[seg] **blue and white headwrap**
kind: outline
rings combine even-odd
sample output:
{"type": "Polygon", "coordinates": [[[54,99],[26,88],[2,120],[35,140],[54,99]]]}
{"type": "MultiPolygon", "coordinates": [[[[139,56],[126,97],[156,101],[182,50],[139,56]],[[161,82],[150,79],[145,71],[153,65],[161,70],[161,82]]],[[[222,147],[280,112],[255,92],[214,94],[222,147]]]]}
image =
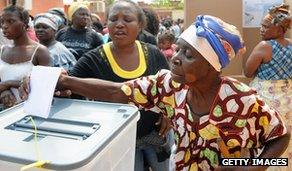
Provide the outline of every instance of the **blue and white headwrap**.
{"type": "Polygon", "coordinates": [[[41,13],[37,15],[34,20],[34,26],[35,26],[40,23],[43,24],[45,24],[50,27],[54,30],[57,31],[58,29],[61,18],[61,17],[58,16],[50,13],[41,13]]]}
{"type": "Polygon", "coordinates": [[[231,59],[233,59],[239,51],[240,49],[244,48],[243,41],[239,32],[236,27],[227,23],[216,17],[211,16],[207,15],[199,15],[196,19],[194,23],[185,30],[180,36],[184,40],[195,48],[217,71],[220,71],[228,65],[231,59]]]}

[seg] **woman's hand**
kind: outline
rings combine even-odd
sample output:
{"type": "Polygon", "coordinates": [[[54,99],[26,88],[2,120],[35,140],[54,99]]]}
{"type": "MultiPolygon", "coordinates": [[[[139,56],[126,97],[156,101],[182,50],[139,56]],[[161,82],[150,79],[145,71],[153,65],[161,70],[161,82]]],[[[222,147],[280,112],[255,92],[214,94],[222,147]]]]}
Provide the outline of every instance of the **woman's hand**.
{"type": "Polygon", "coordinates": [[[170,119],[163,115],[161,115],[159,119],[155,124],[158,125],[160,125],[159,135],[162,135],[160,136],[165,137],[169,130],[172,129],[172,125],[170,119]]]}
{"type": "Polygon", "coordinates": [[[26,78],[23,78],[18,89],[20,94],[20,96],[22,100],[26,100],[28,97],[28,95],[30,91],[30,84],[29,86],[30,78],[28,77],[24,77],[26,78]]]}
{"type": "Polygon", "coordinates": [[[8,108],[14,106],[16,103],[16,99],[12,92],[10,90],[6,90],[2,92],[0,96],[0,100],[2,104],[3,104],[5,108],[8,108]]]}
{"type": "Polygon", "coordinates": [[[0,92],[7,90],[8,90],[13,87],[14,88],[18,88],[20,85],[20,81],[10,80],[8,81],[0,82],[0,92]]]}

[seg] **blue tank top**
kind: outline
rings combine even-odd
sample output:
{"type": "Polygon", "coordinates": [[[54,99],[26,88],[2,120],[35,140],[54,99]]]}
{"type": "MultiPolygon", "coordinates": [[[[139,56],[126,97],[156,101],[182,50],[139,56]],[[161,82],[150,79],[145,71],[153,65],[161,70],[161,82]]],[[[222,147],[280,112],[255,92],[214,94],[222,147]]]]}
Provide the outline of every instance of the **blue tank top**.
{"type": "Polygon", "coordinates": [[[261,79],[266,80],[272,80],[291,79],[292,77],[292,44],[288,44],[290,45],[284,47],[275,40],[271,40],[267,41],[272,45],[272,59],[267,63],[265,63],[261,64],[259,68],[256,76],[261,79]]]}

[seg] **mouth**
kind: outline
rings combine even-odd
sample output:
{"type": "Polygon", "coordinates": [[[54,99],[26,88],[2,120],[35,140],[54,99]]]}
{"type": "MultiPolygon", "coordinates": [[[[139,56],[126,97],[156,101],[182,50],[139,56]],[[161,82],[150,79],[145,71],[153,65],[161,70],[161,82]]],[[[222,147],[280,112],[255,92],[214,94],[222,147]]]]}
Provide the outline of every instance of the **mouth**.
{"type": "Polygon", "coordinates": [[[10,34],[8,33],[10,32],[4,31],[3,32],[3,36],[5,37],[9,37],[10,34]]]}
{"type": "Polygon", "coordinates": [[[171,76],[174,81],[180,82],[182,81],[178,81],[184,79],[184,75],[179,72],[178,72],[172,68],[171,71],[171,76]]]}
{"type": "Polygon", "coordinates": [[[45,36],[45,34],[44,33],[40,33],[36,32],[36,36],[41,37],[45,36]]]}
{"type": "Polygon", "coordinates": [[[172,70],[171,72],[171,76],[178,77],[182,77],[183,75],[176,73],[175,74],[172,70]]]}
{"type": "Polygon", "coordinates": [[[118,38],[124,37],[128,35],[124,32],[122,31],[118,31],[114,33],[114,36],[118,38]]]}

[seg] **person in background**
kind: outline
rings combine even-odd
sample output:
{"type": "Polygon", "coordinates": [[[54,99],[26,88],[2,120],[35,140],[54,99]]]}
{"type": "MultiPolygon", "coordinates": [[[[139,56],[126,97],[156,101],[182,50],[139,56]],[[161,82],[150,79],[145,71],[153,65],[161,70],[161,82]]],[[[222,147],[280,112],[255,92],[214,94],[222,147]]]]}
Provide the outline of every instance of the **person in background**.
{"type": "MultiPolygon", "coordinates": [[[[136,40],[136,38],[141,29],[145,26],[146,22],[143,11],[134,3],[130,1],[116,1],[109,9],[106,15],[110,37],[112,41],[90,51],[82,56],[69,74],[81,78],[96,78],[118,82],[122,82],[142,76],[154,74],[159,70],[168,68],[167,62],[157,47],[136,40]]],[[[160,136],[158,130],[159,132],[160,125],[155,125],[159,120],[159,114],[149,111],[140,110],[141,115],[137,125],[137,135],[135,159],[135,171],[145,171],[144,162],[148,163],[150,167],[153,171],[168,171],[170,146],[169,148],[166,138],[160,136]]]]}
{"type": "Polygon", "coordinates": [[[84,53],[85,53],[103,44],[103,41],[101,36],[93,30],[92,29],[87,27],[90,21],[90,12],[88,6],[86,2],[73,2],[69,8],[68,11],[68,19],[71,23],[71,26],[63,28],[63,29],[58,32],[56,36],[56,40],[60,42],[68,48],[74,55],[77,61],[84,53]]]}
{"type": "Polygon", "coordinates": [[[92,13],[91,16],[91,25],[92,29],[93,29],[101,36],[103,36],[103,25],[102,25],[100,17],[96,14],[92,13]]]}
{"type": "Polygon", "coordinates": [[[33,23],[34,17],[30,15],[29,16],[29,21],[27,30],[27,34],[30,39],[34,41],[38,42],[38,40],[36,36],[35,31],[33,27],[33,23]]]}
{"type": "Polygon", "coordinates": [[[58,31],[67,26],[67,19],[63,9],[61,8],[52,8],[48,10],[49,11],[47,12],[55,15],[61,18],[60,19],[59,21],[58,19],[58,31]]]}
{"type": "Polygon", "coordinates": [[[157,46],[157,42],[156,37],[147,31],[143,29],[142,29],[138,35],[136,39],[140,41],[142,41],[146,43],[149,43],[153,45],[157,46]]]}
{"type": "Polygon", "coordinates": [[[172,33],[171,31],[167,30],[166,31],[158,35],[158,46],[168,61],[170,62],[170,60],[174,54],[175,52],[175,47],[176,47],[174,43],[175,43],[175,37],[172,33]]]}
{"type": "Polygon", "coordinates": [[[52,66],[57,67],[61,67],[68,71],[69,70],[76,64],[76,61],[74,55],[61,43],[55,40],[55,34],[58,29],[58,24],[59,18],[56,17],[59,17],[55,15],[50,13],[41,13],[43,14],[38,14],[35,18],[34,22],[34,26],[36,33],[36,35],[42,45],[46,46],[48,49],[52,58],[52,62],[53,62],[52,66]]]}
{"type": "Polygon", "coordinates": [[[149,8],[142,8],[144,13],[146,17],[147,24],[145,28],[146,31],[150,33],[154,36],[158,36],[157,35],[159,32],[159,18],[157,14],[153,9],[149,8]]]}
{"type": "MultiPolygon", "coordinates": [[[[4,36],[9,40],[13,40],[13,45],[2,45],[0,52],[0,74],[1,82],[12,81],[21,81],[25,77],[29,75],[34,65],[41,65],[48,66],[50,63],[50,56],[48,51],[46,47],[30,39],[27,34],[27,31],[29,19],[29,12],[22,7],[16,5],[16,1],[12,1],[12,4],[7,7],[3,9],[3,12],[1,16],[1,24],[3,31],[4,36]]],[[[21,101],[18,90],[16,89],[14,85],[10,85],[9,89],[2,92],[0,96],[0,99],[6,108],[13,106],[21,101]]]]}
{"type": "Polygon", "coordinates": [[[182,19],[178,18],[177,21],[178,24],[182,33],[184,30],[184,19],[182,19]]]}
{"type": "Polygon", "coordinates": [[[172,21],[172,25],[170,29],[174,35],[176,40],[177,40],[177,39],[181,33],[181,29],[178,22],[176,21],[172,21]]]}
{"type": "MultiPolygon", "coordinates": [[[[177,148],[175,158],[176,170],[264,170],[269,166],[235,166],[231,167],[219,166],[220,158],[249,158],[253,157],[268,158],[277,158],[284,152],[288,145],[291,132],[287,130],[279,113],[262,101],[253,89],[233,78],[220,76],[221,72],[235,56],[241,56],[244,51],[244,46],[239,31],[233,26],[216,17],[205,15],[199,15],[193,24],[182,33],[177,42],[177,52],[171,60],[171,70],[160,70],[158,74],[139,78],[122,83],[116,83],[99,79],[79,78],[69,76],[64,73],[60,75],[57,85],[58,94],[66,90],[97,100],[134,104],[140,108],[155,111],[161,111],[163,115],[171,119],[175,134],[177,148]]],[[[27,82],[21,86],[23,98],[27,98],[29,90],[27,82]]]]}
{"type": "MultiPolygon", "coordinates": [[[[286,124],[289,128],[292,128],[292,52],[292,43],[291,39],[283,37],[290,27],[292,19],[291,18],[288,5],[283,4],[278,6],[274,6],[270,8],[268,14],[263,18],[261,26],[260,33],[262,40],[253,50],[247,60],[244,68],[245,76],[254,78],[249,85],[255,88],[264,101],[277,110],[285,118],[286,124]]],[[[290,143],[289,147],[282,157],[289,157],[288,171],[292,169],[292,143],[290,143]]]]}

